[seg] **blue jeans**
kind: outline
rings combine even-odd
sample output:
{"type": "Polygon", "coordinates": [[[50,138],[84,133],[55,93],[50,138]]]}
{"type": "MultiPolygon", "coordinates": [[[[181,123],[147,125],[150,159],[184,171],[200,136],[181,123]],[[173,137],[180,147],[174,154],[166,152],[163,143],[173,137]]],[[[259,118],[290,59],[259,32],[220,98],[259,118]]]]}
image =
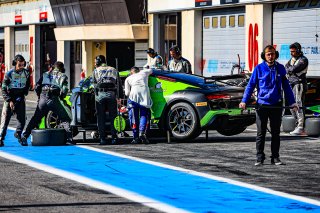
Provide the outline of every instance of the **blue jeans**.
{"type": "Polygon", "coordinates": [[[139,137],[139,133],[141,134],[145,134],[147,129],[148,129],[150,118],[150,109],[147,108],[129,99],[128,102],[129,115],[130,123],[131,127],[133,131],[133,136],[134,138],[138,138],[139,137]]]}

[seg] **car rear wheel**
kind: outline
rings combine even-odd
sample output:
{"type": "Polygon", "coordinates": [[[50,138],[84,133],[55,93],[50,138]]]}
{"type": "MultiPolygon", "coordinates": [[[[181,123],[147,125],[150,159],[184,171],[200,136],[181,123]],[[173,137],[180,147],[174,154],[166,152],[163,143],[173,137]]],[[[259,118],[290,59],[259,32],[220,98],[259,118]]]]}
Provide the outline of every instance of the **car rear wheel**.
{"type": "Polygon", "coordinates": [[[197,137],[201,134],[202,130],[200,127],[199,120],[193,107],[186,103],[175,103],[170,109],[168,113],[167,120],[167,126],[168,128],[176,139],[183,140],[192,139],[197,137]]]}
{"type": "MultiPolygon", "coordinates": [[[[45,119],[46,128],[59,128],[61,122],[60,119],[59,119],[57,114],[51,111],[49,111],[45,119]]],[[[72,136],[75,137],[79,132],[78,133],[78,128],[76,127],[71,127],[72,129],[72,136]]]]}

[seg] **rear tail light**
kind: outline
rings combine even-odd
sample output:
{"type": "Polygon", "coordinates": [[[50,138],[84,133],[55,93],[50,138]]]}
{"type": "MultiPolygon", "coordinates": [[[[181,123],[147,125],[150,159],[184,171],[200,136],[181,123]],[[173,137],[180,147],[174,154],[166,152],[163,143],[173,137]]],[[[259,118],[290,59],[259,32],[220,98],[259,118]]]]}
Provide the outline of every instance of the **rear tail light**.
{"type": "Polygon", "coordinates": [[[211,95],[207,95],[206,98],[209,100],[226,99],[230,99],[232,97],[230,95],[222,94],[209,94],[211,95]]]}

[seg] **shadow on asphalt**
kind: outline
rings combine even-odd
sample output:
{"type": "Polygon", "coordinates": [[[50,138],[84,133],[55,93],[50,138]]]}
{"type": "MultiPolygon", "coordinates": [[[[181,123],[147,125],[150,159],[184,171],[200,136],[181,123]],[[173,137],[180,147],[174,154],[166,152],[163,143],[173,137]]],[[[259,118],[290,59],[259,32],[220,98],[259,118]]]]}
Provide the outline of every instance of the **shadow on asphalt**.
{"type": "MultiPolygon", "coordinates": [[[[255,142],[257,137],[253,136],[222,136],[208,137],[208,141],[202,136],[190,141],[182,141],[176,140],[172,137],[170,143],[167,142],[167,138],[163,137],[157,137],[159,138],[151,137],[149,138],[150,142],[150,144],[158,144],[163,143],[171,144],[183,143],[181,144],[190,143],[194,144],[197,143],[206,143],[210,144],[219,143],[226,143],[230,142],[235,143],[242,143],[255,142]]],[[[297,141],[314,140],[318,140],[318,138],[305,136],[300,136],[282,135],[280,140],[291,141],[297,141]]],[[[77,139],[73,140],[78,144],[76,145],[98,145],[100,140],[87,138],[85,142],[81,139],[77,139]]],[[[125,138],[121,138],[119,139],[119,143],[115,145],[131,145],[132,138],[131,137],[127,137],[125,138]]],[[[267,135],[266,138],[266,143],[269,143],[271,139],[271,135],[267,135]]]]}

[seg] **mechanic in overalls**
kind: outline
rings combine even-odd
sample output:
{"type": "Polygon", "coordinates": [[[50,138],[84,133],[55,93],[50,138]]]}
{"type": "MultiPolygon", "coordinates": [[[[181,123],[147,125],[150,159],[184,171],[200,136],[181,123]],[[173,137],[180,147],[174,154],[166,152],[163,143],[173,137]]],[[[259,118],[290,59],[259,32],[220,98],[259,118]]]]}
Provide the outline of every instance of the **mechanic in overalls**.
{"type": "Polygon", "coordinates": [[[163,60],[161,56],[156,52],[155,51],[153,48],[148,48],[146,51],[149,57],[150,57],[150,62],[149,60],[147,64],[143,66],[143,68],[148,69],[154,68],[158,69],[162,69],[163,67],[163,60]]]}
{"type": "Polygon", "coordinates": [[[307,90],[307,82],[306,75],[308,68],[308,60],[303,54],[301,49],[301,45],[297,41],[289,46],[290,50],[291,58],[285,66],[287,73],[288,79],[292,88],[294,94],[295,100],[299,107],[299,111],[290,110],[293,115],[297,121],[297,125],[294,131],[290,132],[290,134],[295,135],[301,135],[305,134],[304,131],[304,126],[305,110],[302,109],[305,103],[305,97],[307,90]]]}
{"type": "Polygon", "coordinates": [[[110,123],[110,130],[112,138],[111,140],[111,144],[117,144],[118,142],[117,132],[114,126],[114,120],[118,113],[117,105],[118,101],[117,99],[123,97],[123,89],[120,78],[119,73],[114,67],[107,66],[105,56],[101,55],[97,55],[95,59],[95,68],[93,72],[93,82],[95,90],[95,96],[97,119],[98,129],[100,137],[100,145],[104,145],[108,144],[106,137],[106,128],[105,123],[107,119],[106,116],[106,111],[110,112],[109,113],[110,123]]]}
{"type": "Polygon", "coordinates": [[[147,69],[140,71],[138,67],[132,67],[130,71],[131,75],[125,79],[125,95],[128,96],[128,102],[129,116],[131,127],[133,131],[133,139],[132,144],[143,143],[148,144],[149,140],[147,139],[146,132],[148,128],[150,121],[150,109],[152,106],[152,102],[148,85],[148,78],[152,71],[151,69],[147,69]]]}
{"type": "Polygon", "coordinates": [[[182,72],[190,74],[192,74],[191,63],[186,59],[182,57],[181,52],[178,46],[174,46],[170,48],[170,55],[172,59],[168,62],[168,66],[167,67],[169,71],[174,72],[182,72]]]}
{"type": "Polygon", "coordinates": [[[25,69],[26,63],[25,58],[21,55],[16,55],[12,63],[12,65],[15,67],[5,74],[2,86],[2,93],[4,101],[3,106],[1,118],[0,133],[0,146],[4,146],[4,140],[7,132],[7,128],[9,124],[11,116],[15,113],[18,123],[14,136],[18,139],[19,143],[24,146],[28,146],[26,142],[21,141],[21,134],[25,125],[26,118],[25,97],[28,93],[30,85],[30,76],[28,70],[25,69]]]}
{"type": "Polygon", "coordinates": [[[68,78],[65,73],[64,64],[58,60],[54,65],[53,70],[45,72],[36,84],[35,90],[39,98],[38,102],[37,107],[33,116],[28,124],[21,140],[26,143],[27,139],[30,135],[33,129],[39,126],[41,119],[51,111],[56,114],[61,122],[61,126],[66,130],[67,136],[67,142],[72,144],[72,133],[70,127],[71,115],[69,115],[62,101],[66,97],[68,90],[68,78]]]}

